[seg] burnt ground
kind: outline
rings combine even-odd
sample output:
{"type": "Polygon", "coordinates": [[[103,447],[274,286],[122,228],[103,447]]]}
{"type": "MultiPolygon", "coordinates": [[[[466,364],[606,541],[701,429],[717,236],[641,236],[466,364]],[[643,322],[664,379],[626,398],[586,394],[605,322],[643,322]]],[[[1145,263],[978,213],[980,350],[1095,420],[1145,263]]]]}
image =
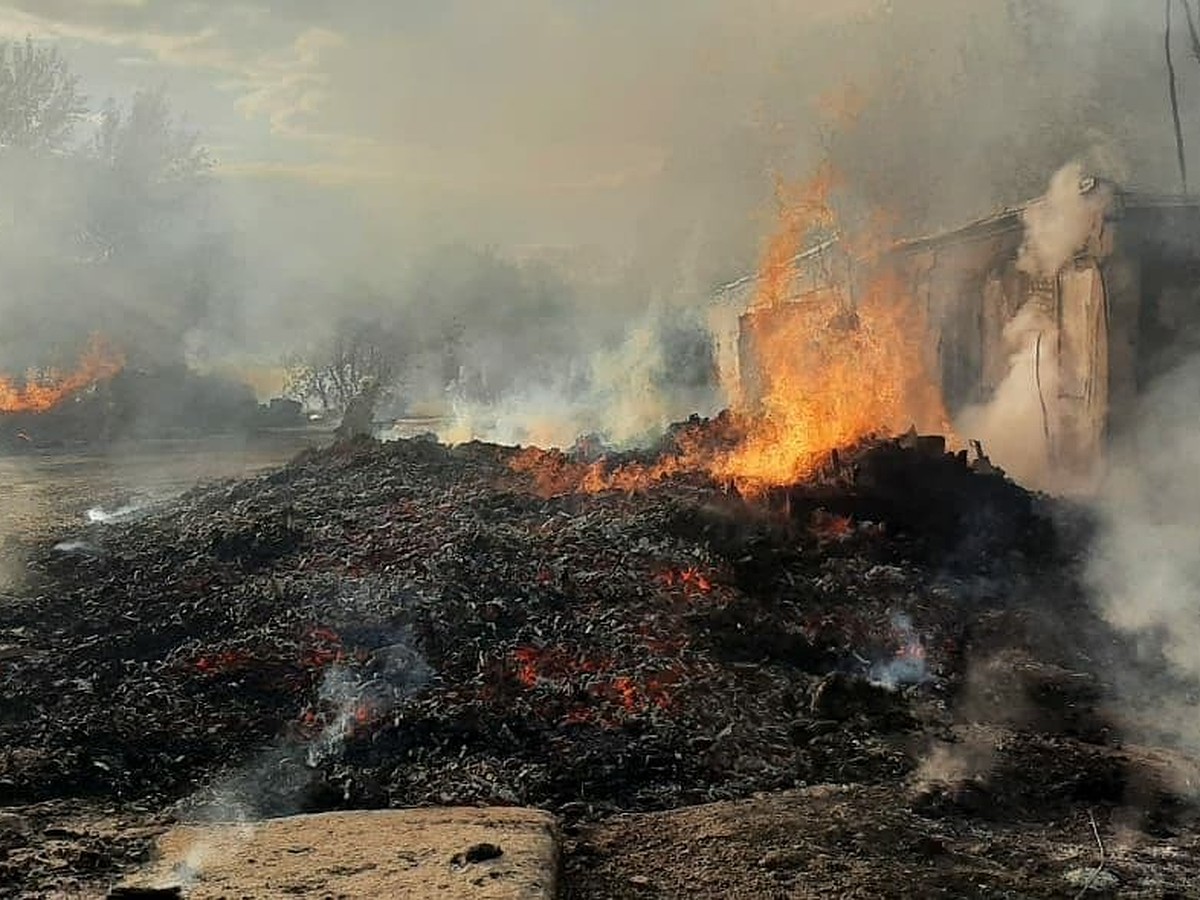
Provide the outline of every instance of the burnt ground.
{"type": "Polygon", "coordinates": [[[1080,511],[1030,494],[926,443],[882,442],[842,454],[835,468],[809,484],[748,501],[700,476],[679,477],[635,493],[546,493],[545,469],[568,481],[585,468],[562,455],[522,456],[504,447],[356,443],[300,457],[284,469],[250,480],[211,485],[133,520],[28,546],[29,585],[0,603],[0,808],[0,896],[102,888],[142,860],[157,829],[174,818],[256,816],[345,808],[463,804],[542,806],[563,817],[567,897],[678,896],[1200,896],[1193,760],[1130,723],[1121,685],[1163,679],[1152,656],[1106,628],[1079,585],[1091,525],[1080,511]]]}

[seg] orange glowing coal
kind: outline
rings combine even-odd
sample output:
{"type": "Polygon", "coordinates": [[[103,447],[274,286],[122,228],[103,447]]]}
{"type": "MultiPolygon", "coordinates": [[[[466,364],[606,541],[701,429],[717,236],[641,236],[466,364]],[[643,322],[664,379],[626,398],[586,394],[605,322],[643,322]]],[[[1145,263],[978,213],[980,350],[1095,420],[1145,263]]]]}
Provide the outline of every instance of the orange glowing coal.
{"type": "Polygon", "coordinates": [[[0,413],[46,412],[77,393],[120,372],[124,365],[124,356],[95,335],[89,342],[77,365],[72,371],[64,373],[54,370],[27,373],[24,379],[16,379],[0,375],[0,413]]]}
{"type": "Polygon", "coordinates": [[[691,588],[703,593],[709,593],[714,588],[711,580],[698,570],[693,568],[678,570],[669,570],[660,574],[658,578],[665,586],[691,588]]]}
{"type": "Polygon", "coordinates": [[[853,536],[855,531],[855,524],[851,517],[842,515],[833,514],[823,510],[816,510],[811,517],[809,525],[809,532],[820,542],[838,542],[846,540],[853,536]]]}
{"type": "MultiPolygon", "coordinates": [[[[573,694],[620,709],[629,714],[642,713],[654,708],[664,710],[672,707],[670,689],[680,676],[671,671],[654,674],[641,681],[626,676],[612,674],[615,661],[604,659],[587,659],[564,648],[546,648],[520,647],[512,652],[516,680],[526,689],[532,690],[544,685],[550,692],[565,695],[573,694]]],[[[564,713],[566,722],[594,722],[604,725],[613,724],[603,711],[583,706],[576,706],[564,713]]]]}

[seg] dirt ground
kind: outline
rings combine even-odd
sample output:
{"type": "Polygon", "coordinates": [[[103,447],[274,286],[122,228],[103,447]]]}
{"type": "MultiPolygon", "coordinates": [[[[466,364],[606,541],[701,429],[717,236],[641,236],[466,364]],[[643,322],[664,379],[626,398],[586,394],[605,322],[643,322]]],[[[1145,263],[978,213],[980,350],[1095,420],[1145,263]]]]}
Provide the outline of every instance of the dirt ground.
{"type": "Polygon", "coordinates": [[[899,787],[826,785],[661,813],[625,815],[577,830],[568,838],[564,897],[568,900],[600,900],[604,898],[869,898],[1035,898],[1112,897],[1187,898],[1200,896],[1200,841],[1195,834],[1153,837],[1131,825],[1121,811],[1072,810],[1044,821],[996,821],[982,808],[979,815],[950,815],[922,807],[924,794],[899,787]]]}
{"type": "Polygon", "coordinates": [[[190,900],[220,900],[227,897],[328,896],[351,898],[405,897],[414,900],[456,900],[465,896],[479,900],[552,900],[557,894],[558,848],[553,817],[541,811],[517,808],[354,811],[295,816],[250,823],[180,825],[163,835],[156,844],[155,861],[123,884],[121,889],[179,887],[190,900]]]}
{"type": "Polygon", "coordinates": [[[27,587],[0,601],[0,897],[95,897],[146,862],[155,838],[178,820],[229,807],[250,819],[340,810],[462,806],[540,808],[560,820],[565,897],[1200,897],[1196,795],[1200,771],[1162,703],[1170,696],[1181,718],[1195,717],[1200,686],[1173,681],[1153,643],[1116,633],[1089,601],[1081,573],[1092,525],[1080,511],[975,470],[962,458],[886,441],[846,455],[830,477],[750,501],[693,474],[638,491],[563,489],[595,470],[569,458],[476,444],[453,449],[417,442],[363,443],[303,456],[275,473],[198,490],[139,519],[30,542],[27,587]]]}

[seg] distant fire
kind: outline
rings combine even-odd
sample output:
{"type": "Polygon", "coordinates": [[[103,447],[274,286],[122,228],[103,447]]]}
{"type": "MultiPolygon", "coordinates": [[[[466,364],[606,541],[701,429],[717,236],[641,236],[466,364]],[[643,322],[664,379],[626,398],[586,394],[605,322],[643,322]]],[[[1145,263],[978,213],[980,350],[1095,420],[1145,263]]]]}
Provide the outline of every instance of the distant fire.
{"type": "Polygon", "coordinates": [[[124,357],[100,338],[93,336],[74,370],[64,373],[52,369],[40,372],[30,371],[23,380],[0,376],[0,413],[45,412],[81,391],[120,372],[124,365],[124,357]]]}
{"type": "Polygon", "coordinates": [[[679,450],[652,464],[573,463],[564,455],[529,449],[513,460],[512,469],[532,475],[537,490],[544,494],[644,489],[655,482],[687,472],[704,473],[749,495],[803,480],[819,468],[832,451],[873,436],[896,435],[911,428],[946,433],[949,424],[938,385],[928,365],[929,335],[923,313],[902,279],[884,262],[883,253],[892,244],[884,215],[875,213],[856,235],[839,237],[844,256],[824,287],[797,286],[796,258],[813,240],[837,234],[838,220],[830,197],[839,180],[831,166],[825,165],[805,185],[780,191],[780,220],[764,251],[756,294],[743,321],[743,339],[753,350],[752,368],[759,388],[752,397],[743,389],[722,432],[737,431],[736,442],[698,429],[675,436],[679,450]]]}

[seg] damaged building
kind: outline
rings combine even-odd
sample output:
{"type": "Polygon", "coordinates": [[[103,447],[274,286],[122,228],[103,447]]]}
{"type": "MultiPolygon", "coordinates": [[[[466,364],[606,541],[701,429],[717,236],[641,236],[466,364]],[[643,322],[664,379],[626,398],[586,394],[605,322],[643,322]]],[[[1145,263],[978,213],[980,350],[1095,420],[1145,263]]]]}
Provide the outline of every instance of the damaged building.
{"type": "Polygon", "coordinates": [[[1052,194],[944,233],[898,243],[880,260],[867,264],[851,259],[837,239],[825,242],[796,257],[787,304],[754,308],[757,278],[745,278],[721,288],[714,304],[718,310],[746,310],[737,316],[736,335],[723,340],[726,363],[736,370],[743,399],[753,404],[762,398],[766,378],[756,337],[836,291],[853,307],[854,286],[882,265],[894,274],[927,325],[928,370],[937,379],[951,420],[960,424],[1004,393],[1024,395],[1023,441],[1033,441],[1053,471],[1085,476],[1097,473],[1106,446],[1137,408],[1137,398],[1160,375],[1200,349],[1200,202],[1187,197],[1144,195],[1091,178],[1074,181],[1065,211],[1052,194]],[[1060,247],[1038,253],[1039,236],[1060,247]]]}

